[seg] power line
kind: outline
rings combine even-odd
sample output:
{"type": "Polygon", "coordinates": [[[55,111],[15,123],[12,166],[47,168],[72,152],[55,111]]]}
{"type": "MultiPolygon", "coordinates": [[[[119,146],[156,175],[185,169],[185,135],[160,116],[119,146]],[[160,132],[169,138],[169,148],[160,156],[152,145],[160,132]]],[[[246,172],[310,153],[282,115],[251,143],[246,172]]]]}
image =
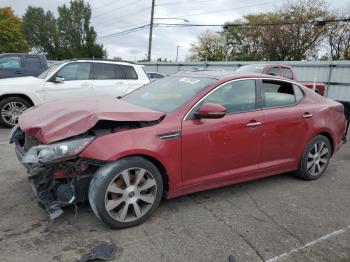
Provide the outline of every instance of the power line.
{"type": "Polygon", "coordinates": [[[118,8],[114,8],[107,11],[94,16],[91,17],[94,18],[95,18],[109,13],[114,11],[122,9],[128,7],[132,5],[140,2],[140,0],[137,0],[133,1],[125,5],[117,7],[118,8]]]}
{"type": "Polygon", "coordinates": [[[105,7],[112,5],[115,3],[122,1],[120,0],[114,0],[109,2],[108,2],[102,5],[100,5],[96,7],[92,7],[92,10],[95,10],[105,7]]]}
{"type": "Polygon", "coordinates": [[[179,2],[168,2],[164,3],[156,4],[156,6],[160,6],[175,5],[181,5],[196,4],[206,2],[211,2],[214,0],[202,0],[198,1],[194,1],[184,2],[177,1],[179,2]]]}
{"type": "MultiPolygon", "coordinates": [[[[124,17],[129,15],[138,13],[143,11],[146,10],[150,9],[152,7],[147,7],[143,8],[133,11],[122,14],[124,15],[119,15],[118,18],[124,17]]],[[[94,27],[102,24],[106,24],[106,22],[111,22],[109,17],[109,20],[102,21],[98,23],[94,23],[94,27]]],[[[114,24],[116,22],[124,22],[120,19],[113,19],[114,24]]]]}
{"type": "Polygon", "coordinates": [[[271,1],[267,2],[259,3],[252,5],[248,5],[231,8],[227,9],[228,8],[222,9],[221,9],[205,12],[194,13],[185,15],[177,16],[178,17],[187,17],[200,16],[200,15],[216,13],[225,12],[235,10],[252,7],[260,6],[270,4],[284,2],[288,0],[279,0],[277,1],[271,1]]]}
{"type": "Polygon", "coordinates": [[[132,28],[122,31],[114,33],[101,36],[97,37],[99,39],[103,38],[112,37],[120,36],[126,34],[131,33],[144,29],[148,28],[150,25],[151,24],[146,24],[144,25],[132,28]]]}
{"type": "Polygon", "coordinates": [[[259,23],[255,24],[249,23],[238,23],[216,24],[197,24],[171,23],[173,24],[167,23],[159,23],[155,24],[155,26],[160,27],[252,27],[273,26],[293,25],[308,24],[314,24],[320,26],[322,26],[329,23],[342,22],[350,22],[350,17],[344,17],[346,18],[331,19],[321,20],[297,21],[293,22],[271,23],[259,23]]]}
{"type": "MultiPolygon", "coordinates": [[[[214,24],[181,24],[155,23],[154,26],[157,27],[212,27],[244,27],[279,26],[287,25],[308,24],[313,24],[321,26],[325,24],[337,22],[350,22],[350,17],[342,17],[344,18],[332,19],[328,19],[319,21],[317,20],[304,21],[287,22],[279,23],[264,23],[254,24],[248,23],[214,24]]],[[[96,38],[116,37],[127,34],[132,33],[144,29],[148,28],[151,24],[147,24],[132,28],[122,31],[111,34],[101,36],[96,38]]]]}

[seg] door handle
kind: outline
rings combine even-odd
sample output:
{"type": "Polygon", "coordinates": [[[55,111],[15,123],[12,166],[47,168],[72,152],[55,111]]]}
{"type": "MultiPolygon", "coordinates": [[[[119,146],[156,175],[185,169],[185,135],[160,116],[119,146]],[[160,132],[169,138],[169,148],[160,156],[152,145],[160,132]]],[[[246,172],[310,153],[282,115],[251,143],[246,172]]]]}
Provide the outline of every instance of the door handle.
{"type": "Polygon", "coordinates": [[[256,127],[262,125],[262,123],[257,121],[252,121],[248,123],[245,125],[248,127],[256,127]]]}
{"type": "Polygon", "coordinates": [[[81,83],[80,86],[84,87],[88,87],[89,85],[89,83],[81,83]]]}
{"type": "Polygon", "coordinates": [[[23,74],[23,72],[19,71],[15,71],[16,74],[23,74]]]}
{"type": "Polygon", "coordinates": [[[303,118],[307,119],[312,117],[312,114],[308,112],[306,112],[303,114],[303,118]]]}

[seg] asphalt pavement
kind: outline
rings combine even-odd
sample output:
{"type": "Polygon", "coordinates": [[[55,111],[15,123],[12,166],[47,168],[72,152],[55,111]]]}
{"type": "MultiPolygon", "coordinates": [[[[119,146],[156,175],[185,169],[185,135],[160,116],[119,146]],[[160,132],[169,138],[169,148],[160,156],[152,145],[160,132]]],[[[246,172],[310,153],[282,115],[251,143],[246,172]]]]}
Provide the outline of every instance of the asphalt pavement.
{"type": "Polygon", "coordinates": [[[64,215],[55,221],[50,223],[45,212],[37,204],[27,180],[25,170],[16,159],[13,146],[6,143],[9,129],[0,129],[0,261],[39,262],[44,261],[75,261],[83,254],[100,243],[112,242],[117,245],[118,250],[114,261],[228,261],[229,255],[233,255],[237,262],[256,261],[322,261],[343,262],[350,261],[350,145],[346,145],[334,156],[325,175],[320,180],[309,182],[302,181],[287,173],[251,182],[189,195],[170,200],[164,200],[151,218],[140,226],[123,230],[111,230],[98,221],[87,204],[74,208],[65,209],[64,215]]]}

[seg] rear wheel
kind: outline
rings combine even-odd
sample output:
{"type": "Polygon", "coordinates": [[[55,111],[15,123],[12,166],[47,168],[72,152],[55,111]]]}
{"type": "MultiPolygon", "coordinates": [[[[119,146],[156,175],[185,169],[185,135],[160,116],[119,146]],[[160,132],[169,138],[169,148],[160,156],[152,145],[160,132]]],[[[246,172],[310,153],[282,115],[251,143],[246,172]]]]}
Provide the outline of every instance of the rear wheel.
{"type": "Polygon", "coordinates": [[[325,136],[319,135],[312,139],[306,148],[300,161],[299,167],[296,173],[297,176],[303,179],[308,181],[317,179],[323,175],[327,168],[331,157],[331,145],[328,139],[325,136]]]}
{"type": "Polygon", "coordinates": [[[92,179],[89,190],[89,201],[93,211],[98,218],[103,222],[113,228],[127,228],[141,223],[151,216],[159,204],[163,193],[163,186],[161,174],[154,164],[141,157],[128,157],[100,168],[92,179]]]}
{"type": "Polygon", "coordinates": [[[18,97],[9,97],[4,99],[0,102],[0,124],[6,127],[12,127],[16,125],[18,121],[19,116],[28,108],[32,105],[26,100],[22,98],[18,97]]]}

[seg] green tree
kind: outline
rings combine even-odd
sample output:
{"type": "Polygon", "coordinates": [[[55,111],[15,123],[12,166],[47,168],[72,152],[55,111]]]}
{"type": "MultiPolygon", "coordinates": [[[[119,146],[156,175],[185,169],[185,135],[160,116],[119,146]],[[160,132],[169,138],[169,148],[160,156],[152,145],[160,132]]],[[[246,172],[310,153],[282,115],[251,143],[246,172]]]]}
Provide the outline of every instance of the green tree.
{"type": "Polygon", "coordinates": [[[39,7],[35,7],[29,6],[23,18],[23,32],[27,40],[36,52],[43,53],[41,52],[47,53],[48,58],[53,59],[57,59],[61,58],[59,40],[57,27],[56,20],[54,16],[51,11],[44,12],[43,8],[39,7]]]}
{"type": "Polygon", "coordinates": [[[6,7],[4,8],[0,8],[0,53],[7,52],[26,52],[29,47],[22,33],[21,26],[21,19],[15,15],[11,7],[6,7]]]}
{"type": "Polygon", "coordinates": [[[106,57],[106,52],[103,48],[103,45],[96,44],[96,37],[97,35],[94,29],[90,24],[91,16],[91,8],[89,4],[85,4],[83,0],[72,0],[69,6],[64,5],[58,8],[59,14],[57,21],[58,31],[61,38],[61,43],[63,50],[63,58],[81,57],[98,58],[106,57]]]}
{"type": "Polygon", "coordinates": [[[106,57],[106,52],[102,45],[96,43],[96,39],[97,35],[94,29],[90,24],[91,16],[91,8],[89,4],[85,4],[83,0],[71,0],[69,5],[64,5],[58,8],[59,17],[55,18],[51,11],[45,13],[42,8],[34,7],[28,7],[23,18],[23,31],[28,41],[32,46],[34,51],[46,53],[49,58],[53,59],[90,58],[102,58],[106,57]]]}

